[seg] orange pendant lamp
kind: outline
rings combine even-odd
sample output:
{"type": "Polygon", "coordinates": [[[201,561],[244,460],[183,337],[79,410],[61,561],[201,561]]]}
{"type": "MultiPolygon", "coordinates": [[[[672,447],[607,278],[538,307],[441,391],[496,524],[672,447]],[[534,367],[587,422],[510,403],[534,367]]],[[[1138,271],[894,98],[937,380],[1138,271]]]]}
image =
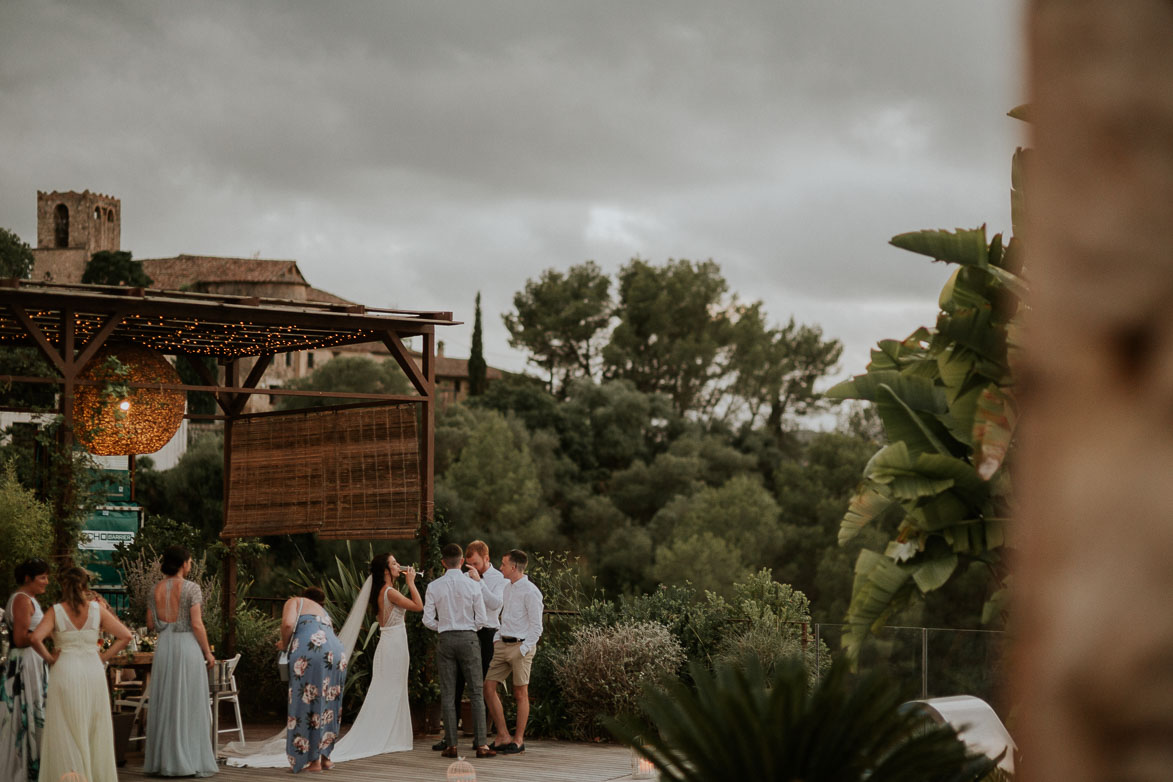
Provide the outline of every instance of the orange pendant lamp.
{"type": "Polygon", "coordinates": [[[96,381],[97,385],[79,384],[76,388],[74,402],[75,436],[88,451],[97,455],[123,455],[152,453],[162,448],[178,430],[186,409],[186,395],[183,391],[126,387],[130,383],[181,384],[181,379],[173,366],[157,351],[136,344],[101,347],[79,376],[79,380],[96,381]]]}

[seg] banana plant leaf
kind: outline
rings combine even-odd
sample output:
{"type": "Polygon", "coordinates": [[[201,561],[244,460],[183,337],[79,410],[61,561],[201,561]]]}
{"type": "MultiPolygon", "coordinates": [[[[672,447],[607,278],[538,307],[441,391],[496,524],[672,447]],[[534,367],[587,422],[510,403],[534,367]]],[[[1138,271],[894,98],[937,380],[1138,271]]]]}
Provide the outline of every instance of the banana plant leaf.
{"type": "Polygon", "coordinates": [[[877,519],[894,504],[891,499],[867,484],[853,497],[841,522],[838,537],[838,545],[844,545],[856,536],[865,527],[877,519]]]}
{"type": "Polygon", "coordinates": [[[880,370],[857,376],[839,383],[824,393],[830,399],[858,399],[876,402],[883,400],[883,387],[887,386],[888,392],[901,398],[907,406],[915,410],[923,411],[935,414],[943,414],[949,410],[943,390],[935,386],[930,379],[912,376],[893,370],[880,370]]]}
{"type": "Polygon", "coordinates": [[[924,593],[935,590],[943,586],[956,569],[959,561],[955,553],[950,554],[917,564],[911,575],[918,588],[924,593]]]}
{"type": "Polygon", "coordinates": [[[890,244],[941,261],[956,263],[965,266],[974,266],[984,268],[988,265],[988,244],[986,238],[986,225],[976,229],[958,229],[954,231],[936,230],[925,230],[900,234],[890,239],[890,244]]]}
{"type": "Polygon", "coordinates": [[[992,384],[981,391],[974,414],[973,441],[978,474],[983,480],[989,480],[1001,466],[1006,457],[1010,447],[1016,423],[1016,416],[1011,398],[997,386],[992,384]]]}
{"type": "Polygon", "coordinates": [[[852,592],[853,596],[847,611],[846,620],[848,626],[843,637],[843,645],[851,659],[856,659],[860,647],[867,636],[884,623],[891,614],[906,604],[914,585],[908,570],[882,554],[863,548],[857,558],[852,592]]]}

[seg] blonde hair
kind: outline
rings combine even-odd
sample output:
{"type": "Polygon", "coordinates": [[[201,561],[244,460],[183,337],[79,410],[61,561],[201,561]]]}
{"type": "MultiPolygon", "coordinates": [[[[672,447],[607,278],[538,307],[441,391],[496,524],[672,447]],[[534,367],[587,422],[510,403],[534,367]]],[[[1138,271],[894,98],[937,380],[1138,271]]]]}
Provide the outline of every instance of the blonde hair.
{"type": "Polygon", "coordinates": [[[89,573],[80,567],[72,566],[63,570],[58,577],[62,590],[62,602],[79,611],[89,602],[88,594],[89,580],[89,573]]]}
{"type": "Polygon", "coordinates": [[[489,546],[483,541],[478,539],[473,541],[467,545],[464,555],[466,559],[472,554],[478,554],[486,559],[489,559],[489,546]]]}

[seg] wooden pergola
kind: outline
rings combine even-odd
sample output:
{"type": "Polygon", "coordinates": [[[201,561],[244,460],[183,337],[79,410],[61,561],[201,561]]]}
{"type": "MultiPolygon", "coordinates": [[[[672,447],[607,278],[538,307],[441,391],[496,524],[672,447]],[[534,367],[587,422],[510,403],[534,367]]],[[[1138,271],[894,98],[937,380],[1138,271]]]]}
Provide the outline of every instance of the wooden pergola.
{"type": "MultiPolygon", "coordinates": [[[[412,406],[410,426],[398,428],[416,438],[418,451],[399,449],[397,465],[418,461],[418,476],[410,496],[415,507],[406,509],[417,524],[381,529],[368,523],[361,525],[363,538],[413,538],[416,527],[425,532],[433,511],[435,384],[435,328],[455,324],[451,312],[394,310],[353,305],[122,287],[47,283],[0,279],[0,347],[36,347],[57,371],[56,377],[0,375],[0,382],[60,384],[61,439],[66,446],[73,443],[75,389],[86,382],[80,373],[103,346],[139,345],[188,362],[204,384],[129,382],[129,387],[213,394],[219,412],[186,418],[224,421],[224,535],[230,543],[246,534],[279,534],[317,528],[281,519],[240,525],[240,502],[233,503],[233,430],[283,413],[244,413],[250,395],[327,397],[347,400],[346,404],[313,408],[312,414],[347,414],[392,406],[412,406]],[[257,388],[276,354],[365,343],[382,343],[418,393],[405,395],[257,388]],[[423,339],[420,366],[410,355],[403,341],[414,336],[423,339]],[[221,373],[210,372],[203,361],[210,356],[223,368],[221,373]],[[254,360],[244,376],[247,360],[254,360]]],[[[229,651],[235,640],[236,560],[231,552],[225,563],[225,606],[229,651]]],[[[382,428],[360,421],[367,444],[387,435],[385,421],[382,428]]],[[[368,449],[361,457],[383,475],[389,461],[371,456],[368,449]]],[[[303,453],[322,446],[322,436],[310,434],[301,444],[303,453]]],[[[362,476],[345,478],[351,495],[362,490],[362,476]]],[[[344,537],[353,526],[341,521],[328,537],[344,537]]],[[[312,411],[301,410],[285,414],[303,418],[312,411]]],[[[346,512],[332,507],[333,517],[346,512]]]]}

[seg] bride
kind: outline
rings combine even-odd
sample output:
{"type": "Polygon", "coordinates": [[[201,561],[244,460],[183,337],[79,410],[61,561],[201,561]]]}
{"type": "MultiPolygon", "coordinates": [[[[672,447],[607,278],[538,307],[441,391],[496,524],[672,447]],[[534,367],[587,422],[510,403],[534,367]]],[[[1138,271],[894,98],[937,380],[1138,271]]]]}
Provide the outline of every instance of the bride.
{"type": "MultiPolygon", "coordinates": [[[[422,611],[423,605],[415,580],[418,574],[413,567],[402,568],[391,554],[379,554],[370,562],[370,572],[338,636],[349,657],[357,638],[367,608],[373,611],[380,627],[380,639],[374,654],[371,682],[361,709],[352,726],[335,745],[331,758],[335,763],[386,753],[411,750],[413,737],[407,689],[409,656],[404,618],[406,611],[422,611]],[[405,597],[395,585],[401,574],[406,576],[410,597],[405,597]]],[[[285,753],[285,729],[267,741],[247,744],[235,741],[223,750],[229,766],[266,767],[283,767],[288,765],[285,753]]]]}

